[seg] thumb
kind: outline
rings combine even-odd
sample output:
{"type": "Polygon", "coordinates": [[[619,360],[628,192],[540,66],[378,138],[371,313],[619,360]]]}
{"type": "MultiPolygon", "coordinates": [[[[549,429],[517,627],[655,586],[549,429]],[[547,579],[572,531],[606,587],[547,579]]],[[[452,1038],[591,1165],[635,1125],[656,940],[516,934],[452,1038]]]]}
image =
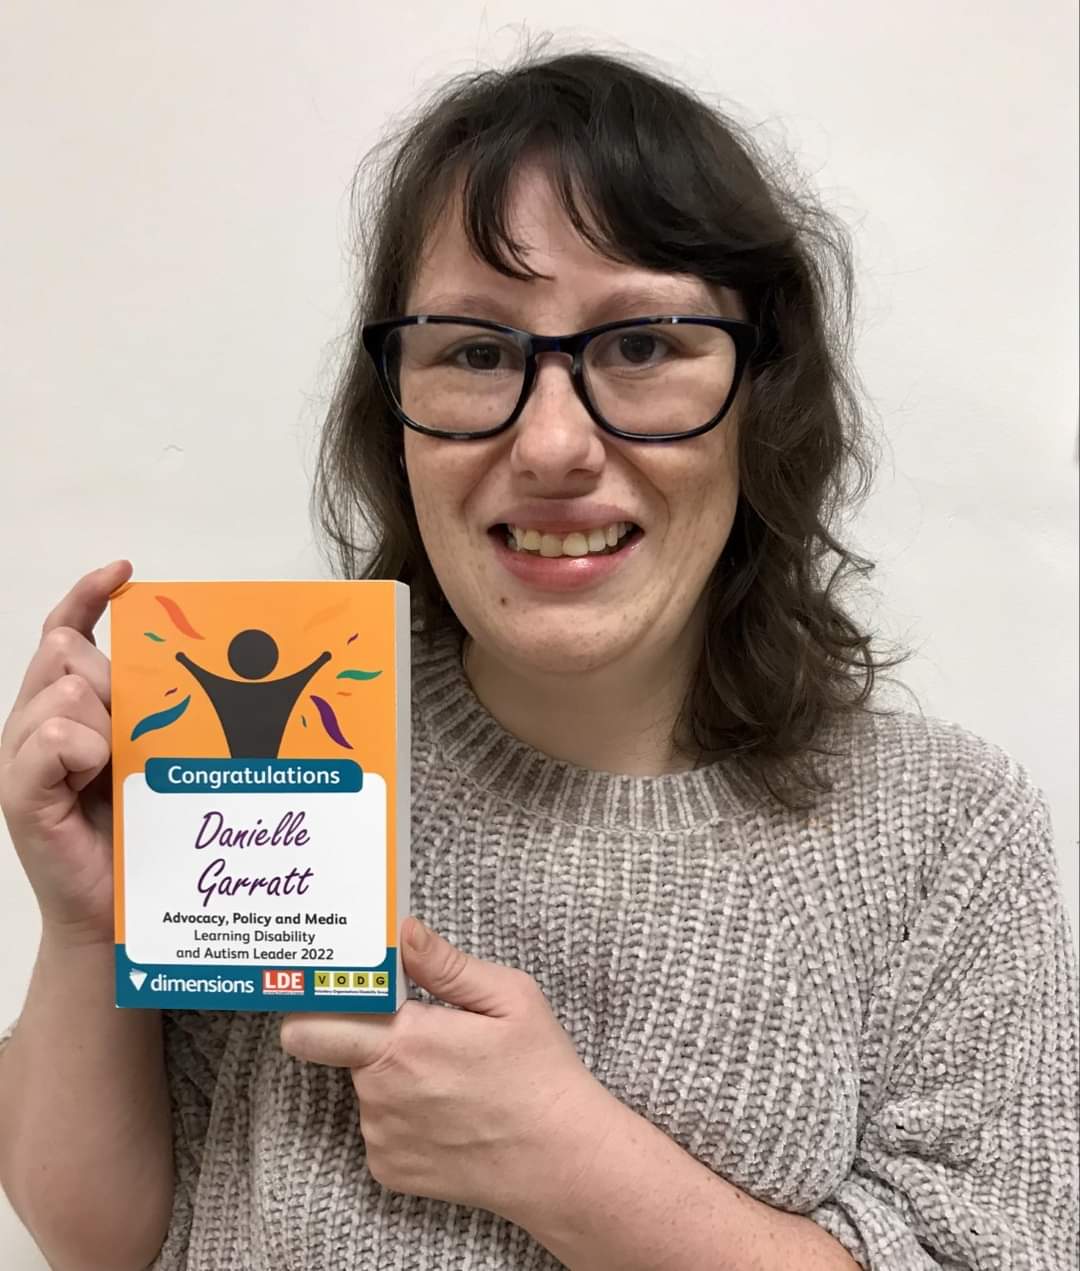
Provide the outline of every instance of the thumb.
{"type": "Polygon", "coordinates": [[[521,974],[512,968],[484,961],[466,953],[411,916],[402,927],[402,952],[406,971],[410,979],[443,1001],[471,1012],[494,1016],[510,1015],[515,995],[512,986],[521,974]]]}

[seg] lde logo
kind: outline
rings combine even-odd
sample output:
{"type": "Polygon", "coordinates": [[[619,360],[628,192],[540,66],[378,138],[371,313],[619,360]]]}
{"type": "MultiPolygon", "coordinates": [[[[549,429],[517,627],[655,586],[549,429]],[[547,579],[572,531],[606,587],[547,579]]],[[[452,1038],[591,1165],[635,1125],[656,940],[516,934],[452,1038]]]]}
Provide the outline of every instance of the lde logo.
{"type": "Polygon", "coordinates": [[[264,993],[273,994],[304,994],[304,974],[302,970],[271,969],[262,971],[262,988],[264,993]]]}

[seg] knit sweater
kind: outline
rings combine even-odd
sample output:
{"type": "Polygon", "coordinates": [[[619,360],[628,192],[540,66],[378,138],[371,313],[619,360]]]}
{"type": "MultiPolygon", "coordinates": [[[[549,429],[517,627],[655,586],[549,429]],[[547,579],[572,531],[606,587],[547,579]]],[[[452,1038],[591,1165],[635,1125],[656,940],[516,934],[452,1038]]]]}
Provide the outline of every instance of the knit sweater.
{"type": "MultiPolygon", "coordinates": [[[[433,654],[415,644],[413,682],[412,912],[468,953],[533,975],[594,1078],[714,1172],[770,1205],[805,1215],[834,1236],[866,1270],[1067,1271],[1078,1259],[1078,993],[1075,943],[1063,905],[1045,798],[1023,767],[994,745],[952,723],[904,712],[834,724],[824,767],[835,787],[809,815],[760,798],[727,762],[654,778],[589,771],[552,759],[509,735],[478,702],[463,672],[455,639],[442,636],[433,654]]],[[[564,1265],[522,1229],[491,1212],[385,1190],[369,1173],[349,1071],[300,1061],[281,1051],[275,1013],[163,1013],[177,1177],[172,1225],[152,1271],[539,1271],[564,1265]]]]}

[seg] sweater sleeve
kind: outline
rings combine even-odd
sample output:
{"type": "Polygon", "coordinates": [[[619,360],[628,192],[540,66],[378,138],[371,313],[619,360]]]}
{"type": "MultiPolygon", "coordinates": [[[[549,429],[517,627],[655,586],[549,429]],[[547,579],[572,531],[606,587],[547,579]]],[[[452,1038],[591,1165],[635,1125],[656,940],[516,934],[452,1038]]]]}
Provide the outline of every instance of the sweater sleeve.
{"type": "Polygon", "coordinates": [[[203,1155],[209,1131],[213,1098],[223,1054],[235,1013],[219,1012],[167,1011],[162,1012],[165,1059],[171,1107],[175,1180],[173,1208],[167,1233],[161,1249],[148,1271],[185,1271],[203,1155]]]}
{"type": "Polygon", "coordinates": [[[998,789],[966,829],[959,850],[943,862],[920,912],[912,916],[901,955],[877,985],[867,1014],[862,1038],[863,1078],[856,1152],[851,1171],[833,1195],[806,1215],[834,1236],[866,1271],[1065,1271],[1076,1266],[1080,1250],[1078,1180],[1078,981],[1075,943],[1064,907],[1046,800],[1019,765],[1012,765],[998,789]]]}

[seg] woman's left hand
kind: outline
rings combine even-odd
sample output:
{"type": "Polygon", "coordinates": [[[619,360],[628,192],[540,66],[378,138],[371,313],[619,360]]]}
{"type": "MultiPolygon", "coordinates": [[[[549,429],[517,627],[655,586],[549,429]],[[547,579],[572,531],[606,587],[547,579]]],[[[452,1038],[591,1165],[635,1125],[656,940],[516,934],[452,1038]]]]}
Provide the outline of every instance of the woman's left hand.
{"type": "MultiPolygon", "coordinates": [[[[282,1049],[301,1060],[351,1068],[370,1173],[380,1184],[393,1190],[491,1210],[513,1220],[560,1204],[615,1121],[614,1111],[623,1107],[587,1070],[534,979],[523,971],[474,958],[432,932],[421,949],[403,938],[402,953],[409,978],[459,1011],[409,1000],[392,1016],[297,1013],[284,1016],[281,1027],[282,1049]]],[[[427,930],[412,917],[403,926],[402,937],[427,930]]]]}

